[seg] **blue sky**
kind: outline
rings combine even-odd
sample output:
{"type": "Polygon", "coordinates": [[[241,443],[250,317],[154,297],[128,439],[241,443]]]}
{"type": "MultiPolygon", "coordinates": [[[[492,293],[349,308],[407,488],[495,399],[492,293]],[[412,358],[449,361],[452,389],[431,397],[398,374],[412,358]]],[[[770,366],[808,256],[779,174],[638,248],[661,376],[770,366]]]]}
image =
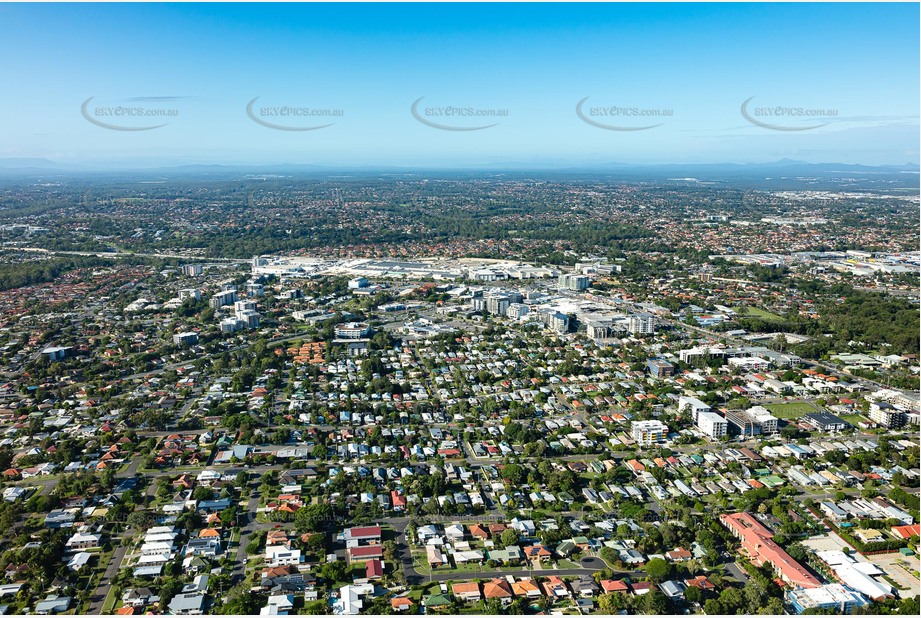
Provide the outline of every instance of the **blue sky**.
{"type": "Polygon", "coordinates": [[[760,162],[788,158],[817,162],[896,164],[919,161],[919,5],[909,4],[555,4],[251,5],[247,4],[83,5],[0,4],[0,78],[5,96],[0,101],[0,157],[40,157],[77,165],[149,165],[203,163],[438,166],[442,167],[577,166],[607,163],[760,162]],[[170,117],[126,117],[123,108],[173,111],[170,117]],[[437,116],[445,107],[478,110],[487,117],[437,116]],[[320,110],[321,116],[271,115],[279,107],[320,110]],[[254,121],[285,127],[331,126],[309,131],[277,130],[254,121]],[[99,124],[123,128],[165,125],[144,131],[112,130],[99,124]]]}

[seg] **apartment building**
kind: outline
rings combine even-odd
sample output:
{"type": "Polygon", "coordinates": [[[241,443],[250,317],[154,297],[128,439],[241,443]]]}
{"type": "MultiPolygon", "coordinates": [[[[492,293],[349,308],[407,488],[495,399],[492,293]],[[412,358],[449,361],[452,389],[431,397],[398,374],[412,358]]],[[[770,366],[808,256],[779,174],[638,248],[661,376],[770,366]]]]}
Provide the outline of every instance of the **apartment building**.
{"type": "Polygon", "coordinates": [[[728,429],[728,422],[724,417],[712,412],[702,412],[697,415],[697,426],[704,434],[713,439],[717,439],[727,435],[728,429]]]}
{"type": "Polygon", "coordinates": [[[782,580],[794,588],[817,588],[821,586],[821,582],[788,554],[773,540],[773,534],[752,515],[745,512],[720,515],[720,520],[732,533],[735,537],[741,540],[743,551],[757,567],[769,562],[782,580]]]}
{"type": "Polygon", "coordinates": [[[631,426],[631,434],[634,440],[640,445],[647,446],[661,443],[666,440],[668,432],[668,426],[657,420],[648,420],[646,421],[634,421],[631,426]]]}

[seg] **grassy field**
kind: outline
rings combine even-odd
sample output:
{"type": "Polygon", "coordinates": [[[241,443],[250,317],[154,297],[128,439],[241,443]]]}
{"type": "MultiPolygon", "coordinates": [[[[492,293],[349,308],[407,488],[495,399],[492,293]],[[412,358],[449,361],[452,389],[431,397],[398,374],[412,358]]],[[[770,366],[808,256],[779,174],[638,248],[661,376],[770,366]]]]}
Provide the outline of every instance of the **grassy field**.
{"type": "Polygon", "coordinates": [[[856,427],[859,422],[866,422],[868,419],[862,415],[858,414],[850,414],[848,415],[840,415],[840,419],[841,418],[856,427]]]}
{"type": "Polygon", "coordinates": [[[418,603],[422,597],[432,594],[440,593],[440,583],[432,583],[425,587],[426,588],[412,590],[405,595],[418,603]]]}
{"type": "Polygon", "coordinates": [[[807,403],[783,403],[779,404],[768,404],[764,406],[777,418],[784,419],[798,418],[804,414],[819,411],[817,407],[807,403]]]}
{"type": "Polygon", "coordinates": [[[733,307],[734,310],[741,316],[757,317],[765,320],[776,321],[783,321],[782,317],[763,309],[748,306],[750,307],[733,307]]]}

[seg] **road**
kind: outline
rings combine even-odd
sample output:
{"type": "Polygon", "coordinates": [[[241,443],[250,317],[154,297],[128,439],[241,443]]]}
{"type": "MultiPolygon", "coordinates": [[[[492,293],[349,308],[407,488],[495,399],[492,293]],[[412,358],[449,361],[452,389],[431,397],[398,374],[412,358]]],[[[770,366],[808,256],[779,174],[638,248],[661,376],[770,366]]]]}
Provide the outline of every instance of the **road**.
{"type": "Polygon", "coordinates": [[[91,598],[91,603],[87,612],[90,615],[98,615],[102,614],[103,605],[111,587],[111,581],[116,575],[128,550],[130,540],[130,536],[121,538],[121,543],[114,551],[111,559],[94,593],[91,598]]]}
{"type": "MultiPolygon", "coordinates": [[[[503,577],[510,575],[516,577],[542,575],[571,576],[590,575],[606,567],[600,558],[593,560],[594,566],[582,568],[556,569],[552,568],[534,569],[526,567],[520,568],[500,568],[478,571],[451,572],[433,573],[429,575],[418,572],[415,567],[410,544],[406,536],[406,530],[410,517],[390,518],[386,522],[393,526],[397,533],[396,546],[396,555],[400,563],[408,585],[415,585],[431,581],[441,582],[454,580],[485,579],[503,577]]],[[[484,521],[484,516],[462,516],[454,517],[446,516],[437,518],[426,518],[426,522],[440,520],[455,522],[471,521],[476,522],[484,521]]],[[[645,571],[617,571],[618,577],[638,577],[645,576],[645,571]]]]}
{"type": "Polygon", "coordinates": [[[233,580],[241,579],[245,577],[245,570],[247,559],[247,552],[246,548],[253,534],[256,530],[266,526],[270,527],[273,525],[265,524],[260,524],[256,522],[256,515],[259,503],[259,496],[253,494],[248,501],[246,507],[246,514],[241,517],[241,534],[237,551],[235,563],[232,574],[233,580]],[[245,515],[246,519],[242,520],[245,515]]]}

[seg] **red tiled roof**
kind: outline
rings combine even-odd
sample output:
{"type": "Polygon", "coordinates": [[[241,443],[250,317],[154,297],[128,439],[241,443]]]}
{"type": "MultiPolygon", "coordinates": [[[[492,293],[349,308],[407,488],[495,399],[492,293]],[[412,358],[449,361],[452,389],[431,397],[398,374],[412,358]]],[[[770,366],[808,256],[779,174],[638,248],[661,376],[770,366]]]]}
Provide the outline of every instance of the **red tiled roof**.
{"type": "Polygon", "coordinates": [[[894,527],[892,529],[893,534],[901,538],[906,539],[910,538],[912,536],[921,536],[921,524],[916,524],[914,525],[906,525],[894,527]]]}
{"type": "Polygon", "coordinates": [[[378,559],[371,559],[366,564],[366,578],[382,577],[384,572],[382,562],[378,559]]]}
{"type": "Polygon", "coordinates": [[[603,580],[600,582],[602,589],[606,592],[625,592],[629,591],[629,587],[624,581],[620,580],[603,580]]]}
{"type": "Polygon", "coordinates": [[[720,516],[721,521],[741,539],[743,548],[758,566],[769,561],[775,569],[780,572],[783,579],[793,585],[805,588],[816,588],[822,584],[802,566],[773,541],[773,534],[749,513],[742,512],[733,514],[724,514],[720,516]]]}
{"type": "Polygon", "coordinates": [[[354,527],[348,530],[348,534],[351,538],[370,537],[377,537],[381,536],[381,526],[368,526],[366,527],[354,527]]]}
{"type": "Polygon", "coordinates": [[[352,547],[348,549],[350,557],[359,558],[365,558],[382,557],[382,547],[379,545],[371,545],[367,546],[352,547]]]}
{"type": "Polygon", "coordinates": [[[493,579],[483,585],[483,594],[485,598],[505,598],[512,597],[513,594],[507,581],[503,579],[493,579]]]}

